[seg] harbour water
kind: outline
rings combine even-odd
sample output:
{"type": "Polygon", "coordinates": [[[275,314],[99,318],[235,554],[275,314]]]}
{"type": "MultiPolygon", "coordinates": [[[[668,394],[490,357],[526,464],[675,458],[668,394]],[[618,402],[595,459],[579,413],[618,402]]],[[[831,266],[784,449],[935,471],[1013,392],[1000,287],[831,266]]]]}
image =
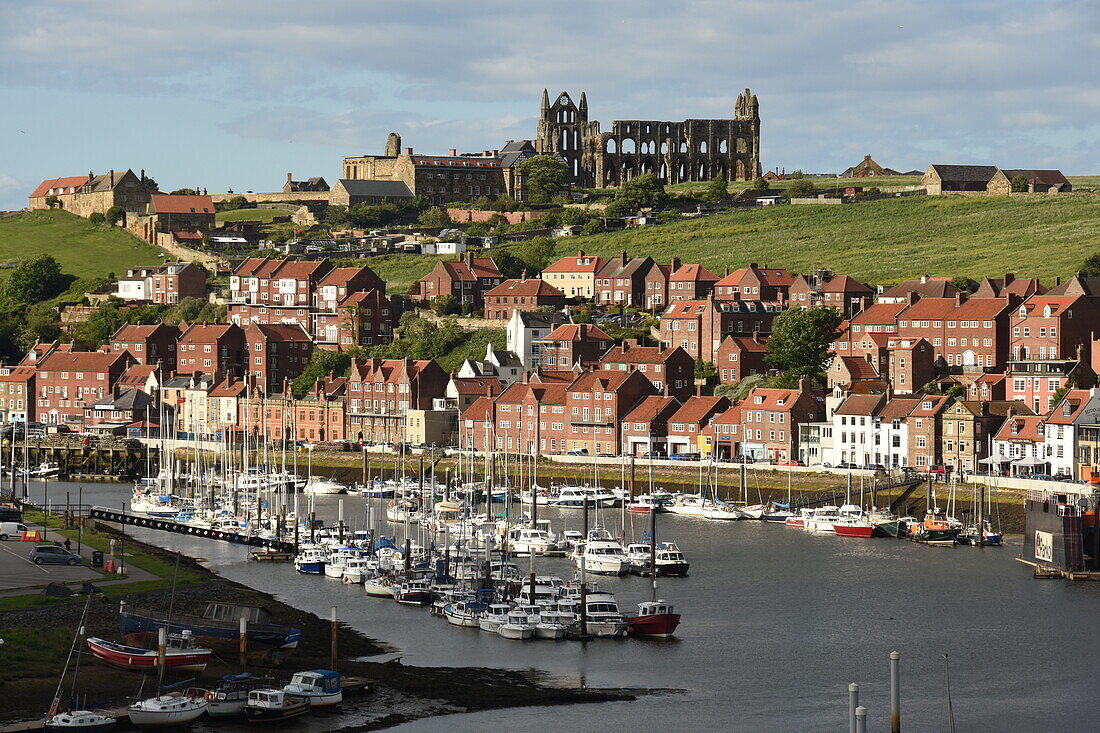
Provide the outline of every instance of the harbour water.
{"type": "MultiPolygon", "coordinates": [[[[859,682],[871,730],[888,729],[888,652],[901,651],[903,729],[913,731],[947,730],[944,652],[950,655],[954,715],[959,731],[1088,731],[1100,729],[1094,702],[1100,636],[1095,630],[1100,584],[1032,580],[1030,568],[1017,562],[1018,538],[999,548],[940,548],[887,539],[864,540],[812,535],[786,527],[749,521],[715,522],[662,515],[660,539],[675,540],[691,561],[690,577],[661,579],[660,595],[676,604],[684,618],[676,639],[667,641],[519,642],[449,625],[418,609],[366,597],[361,586],[344,586],[331,578],[296,575],[290,565],[248,562],[247,548],[151,530],[130,530],[141,539],[203,559],[226,577],[274,594],[292,605],[324,615],[334,603],[341,619],[364,633],[396,646],[405,664],[536,669],[563,683],[602,687],[672,688],[683,692],[641,697],[637,702],[499,711],[418,721],[396,729],[409,732],[496,729],[512,731],[583,730],[619,731],[712,729],[742,731],[844,730],[847,724],[847,683],[859,682]]],[[[624,611],[649,595],[647,578],[598,578],[601,588],[614,591],[624,611]]],[[[332,524],[341,498],[347,523],[362,528],[363,498],[319,496],[317,514],[332,524]]],[[[83,487],[83,503],[120,507],[130,494],[128,485],[88,484],[83,487]]],[[[567,559],[540,559],[538,573],[572,576],[567,559]]],[[[77,485],[50,482],[50,502],[77,497],[77,485]]],[[[579,529],[579,511],[560,513],[540,510],[542,516],[579,529]]],[[[42,483],[30,486],[31,499],[42,499],[42,483]]],[[[639,539],[646,520],[634,519],[639,539]]],[[[618,513],[603,522],[618,527],[618,513]]]]}

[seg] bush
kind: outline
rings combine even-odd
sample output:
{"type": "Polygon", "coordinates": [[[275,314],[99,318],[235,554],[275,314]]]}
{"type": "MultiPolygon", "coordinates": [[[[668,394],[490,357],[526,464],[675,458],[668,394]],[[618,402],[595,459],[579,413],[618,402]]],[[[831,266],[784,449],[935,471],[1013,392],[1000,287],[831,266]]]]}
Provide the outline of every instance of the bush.
{"type": "Polygon", "coordinates": [[[459,312],[459,304],[457,299],[454,295],[448,294],[438,296],[430,301],[430,308],[436,315],[441,316],[455,314],[459,312]]]}
{"type": "Polygon", "coordinates": [[[90,224],[101,224],[105,223],[106,219],[105,214],[98,212],[94,212],[88,217],[90,224]]]}
{"type": "Polygon", "coordinates": [[[753,189],[760,191],[766,191],[770,189],[770,182],[764,177],[760,176],[754,180],[752,185],[753,189]]]}
{"type": "Polygon", "coordinates": [[[815,197],[817,192],[816,188],[812,182],[803,178],[797,178],[787,189],[787,195],[788,199],[793,198],[815,197]]]}
{"type": "Polygon", "coordinates": [[[425,227],[438,228],[442,228],[453,224],[453,222],[445,210],[440,207],[436,206],[428,209],[421,213],[419,217],[419,223],[425,227]]]}
{"type": "Polygon", "coordinates": [[[123,209],[116,205],[109,208],[106,212],[105,217],[108,223],[114,226],[123,221],[125,215],[123,209]]]}

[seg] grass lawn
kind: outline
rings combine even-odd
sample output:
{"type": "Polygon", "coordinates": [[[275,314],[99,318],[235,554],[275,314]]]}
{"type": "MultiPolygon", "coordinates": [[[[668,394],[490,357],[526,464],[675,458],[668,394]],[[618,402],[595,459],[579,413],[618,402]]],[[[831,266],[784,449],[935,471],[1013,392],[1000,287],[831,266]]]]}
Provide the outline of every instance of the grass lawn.
{"type": "MultiPolygon", "coordinates": [[[[805,179],[812,182],[818,189],[825,190],[848,186],[861,186],[865,188],[873,187],[919,185],[921,180],[921,176],[904,176],[900,175],[869,178],[813,178],[805,179]]],[[[666,190],[672,193],[696,192],[703,191],[708,186],[708,182],[687,182],[666,186],[666,190]]],[[[781,180],[769,182],[769,190],[781,191],[790,186],[794,179],[781,180]]],[[[728,187],[732,193],[752,187],[752,181],[731,181],[728,187]]]]}
{"type": "Polygon", "coordinates": [[[245,208],[218,212],[216,215],[216,223],[220,225],[227,222],[252,221],[257,221],[265,223],[269,223],[278,217],[291,217],[291,212],[284,209],[272,208],[245,208]]]}
{"type": "MultiPolygon", "coordinates": [[[[61,210],[40,210],[0,217],[0,266],[13,266],[23,259],[40,254],[50,254],[61,264],[63,272],[82,278],[103,277],[112,272],[121,276],[131,267],[156,264],[163,261],[159,250],[121,229],[104,225],[93,225],[85,219],[61,210]]],[[[0,269],[0,278],[6,278],[6,274],[0,269]]]]}

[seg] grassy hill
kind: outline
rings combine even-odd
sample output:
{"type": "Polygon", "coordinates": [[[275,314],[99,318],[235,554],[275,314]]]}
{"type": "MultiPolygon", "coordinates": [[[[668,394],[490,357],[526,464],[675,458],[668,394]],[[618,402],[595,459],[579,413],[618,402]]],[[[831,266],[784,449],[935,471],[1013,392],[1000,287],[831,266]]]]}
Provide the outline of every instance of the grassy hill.
{"type": "MultiPolygon", "coordinates": [[[[625,249],[632,255],[649,255],[663,263],[678,255],[684,262],[699,263],[721,275],[725,267],[736,268],[753,262],[808,272],[821,265],[875,284],[890,284],[918,275],[983,277],[1012,272],[1049,281],[1072,274],[1088,255],[1100,249],[1100,194],[1081,193],[1072,195],[980,198],[944,196],[891,199],[848,205],[812,205],[761,207],[638,230],[629,230],[557,241],[558,257],[580,249],[610,257],[625,249]]],[[[390,284],[390,292],[403,292],[411,282],[429,271],[438,257],[394,255],[368,261],[390,284]]]]}
{"type": "MultiPolygon", "coordinates": [[[[93,225],[85,219],[61,210],[41,210],[0,217],[0,267],[7,268],[28,257],[40,254],[50,254],[60,263],[64,273],[83,278],[103,277],[112,272],[122,276],[129,267],[161,263],[159,250],[121,229],[104,225],[93,225]]],[[[6,278],[4,271],[0,269],[0,279],[6,278]]]]}

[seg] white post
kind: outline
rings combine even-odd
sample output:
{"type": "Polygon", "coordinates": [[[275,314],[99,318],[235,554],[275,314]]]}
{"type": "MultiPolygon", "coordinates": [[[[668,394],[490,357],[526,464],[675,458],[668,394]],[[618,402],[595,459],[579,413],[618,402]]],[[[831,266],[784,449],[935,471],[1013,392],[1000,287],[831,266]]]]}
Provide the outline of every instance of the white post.
{"type": "Polygon", "coordinates": [[[859,685],[855,683],[850,683],[849,688],[849,711],[850,733],[856,733],[857,719],[856,717],[859,704],[858,700],[859,696],[859,685]]]}
{"type": "Polygon", "coordinates": [[[866,733],[866,707],[860,706],[855,709],[855,733],[866,733]]]}

